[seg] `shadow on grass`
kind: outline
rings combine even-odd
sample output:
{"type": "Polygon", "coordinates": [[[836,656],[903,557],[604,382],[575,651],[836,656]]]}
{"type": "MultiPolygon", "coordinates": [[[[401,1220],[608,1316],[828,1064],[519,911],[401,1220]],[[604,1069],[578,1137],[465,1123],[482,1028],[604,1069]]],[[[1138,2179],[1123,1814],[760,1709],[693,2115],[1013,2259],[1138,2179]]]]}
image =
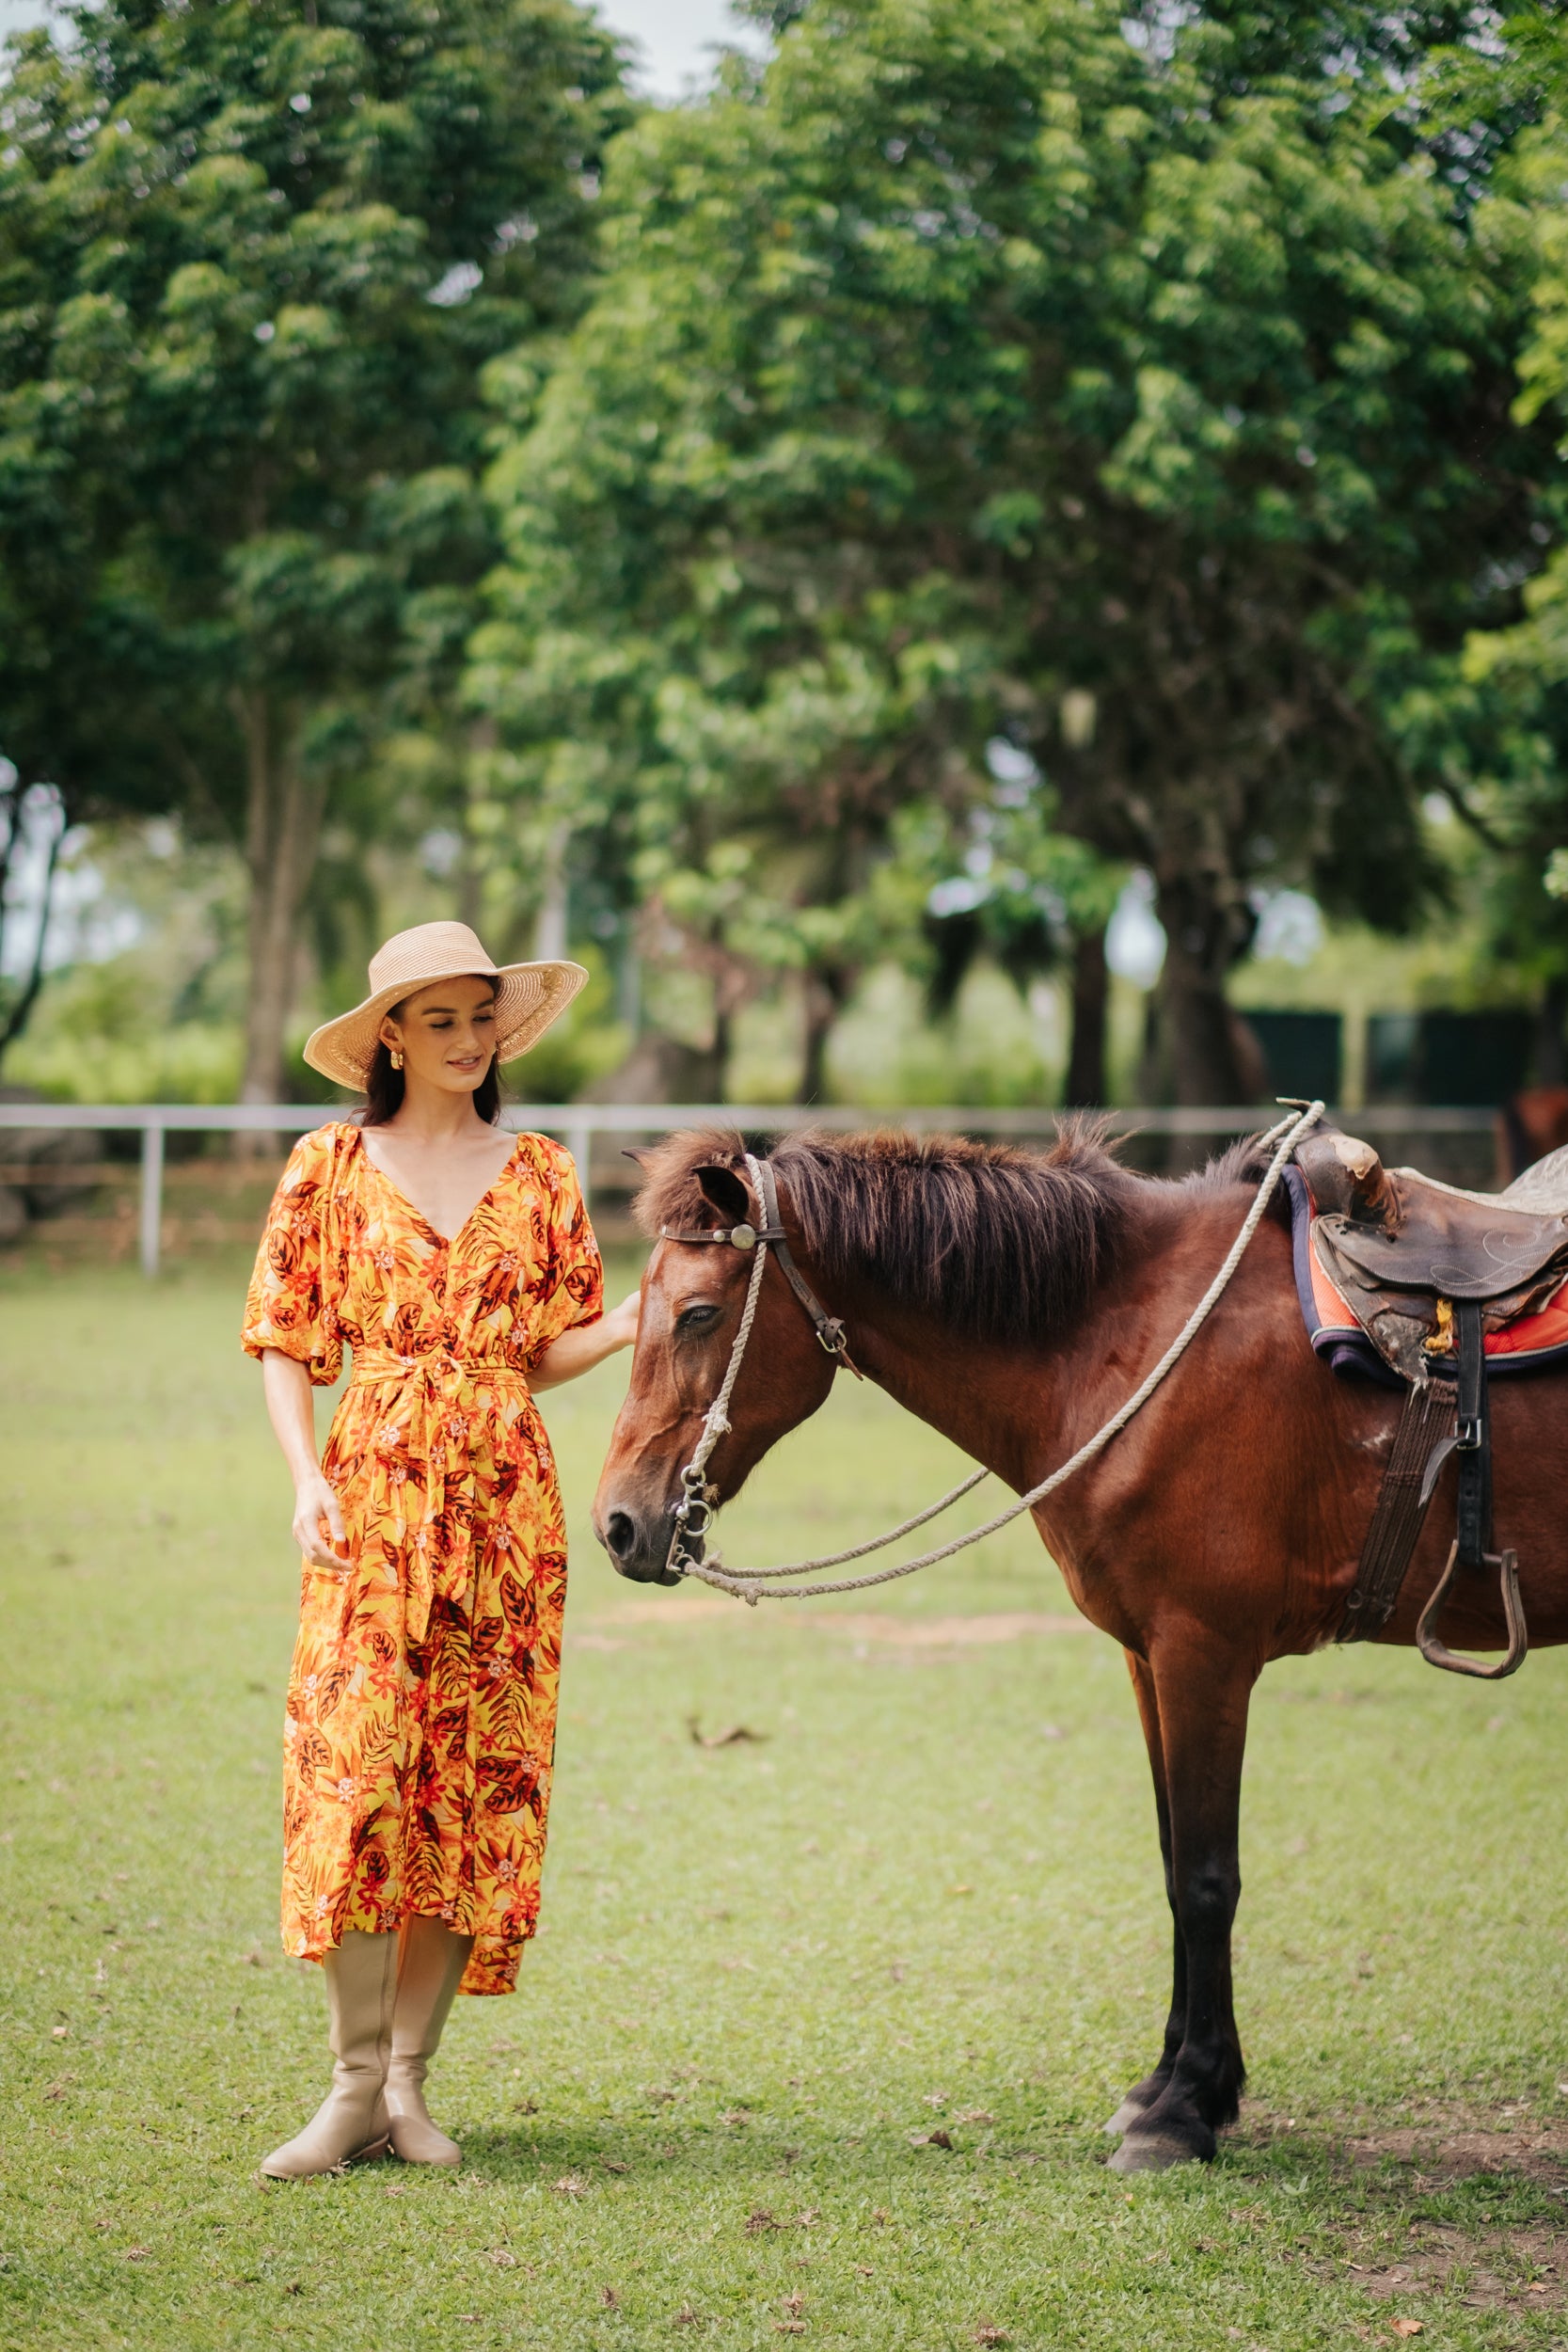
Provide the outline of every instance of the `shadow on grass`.
{"type": "Polygon", "coordinates": [[[778,2227],[792,2196],[809,2182],[817,2193],[897,2177],[928,2183],[933,2173],[974,2174],[993,2167],[1072,2167],[1102,2171],[1109,2142],[1080,2126],[1017,2134],[952,2130],[950,2147],[913,2144],[916,2135],[879,2126],[863,2134],[832,2135],[806,2122],[790,2128],[752,2121],[734,2128],[664,2124],[643,2119],[606,2119],[602,2125],[485,2127],[461,2133],[465,2163],[492,2182],[537,2184],[543,2180],[568,2196],[616,2180],[678,2175],[695,2184],[732,2180],[752,2190],[760,2178],[778,2182],[778,2227]]]}

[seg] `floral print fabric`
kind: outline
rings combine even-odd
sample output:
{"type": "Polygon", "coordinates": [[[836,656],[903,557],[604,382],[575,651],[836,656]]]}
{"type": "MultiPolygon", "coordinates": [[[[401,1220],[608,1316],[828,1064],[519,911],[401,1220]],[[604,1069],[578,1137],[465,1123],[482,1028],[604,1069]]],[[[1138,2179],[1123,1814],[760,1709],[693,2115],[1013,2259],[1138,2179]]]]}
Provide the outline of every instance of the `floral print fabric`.
{"type": "Polygon", "coordinates": [[[549,1444],[528,1389],[528,1369],[564,1332],[602,1312],[602,1268],[570,1154],[541,1136],[521,1136],[506,1167],[456,1236],[443,1239],[371,1160],[358,1128],[345,1122],[307,1136],[294,1150],[276,1193],[248,1294],[243,1337],[251,1355],[274,1347],[304,1362],[317,1386],[338,1380],[346,1343],[354,1360],[322,1464],[341,1502],[350,1557],[341,1571],[303,1564],[300,1622],[285,1721],[283,1942],[289,1953],[318,1959],[349,1929],[391,1931],[407,1914],[432,1914],[476,1941],[461,1988],[467,1993],[509,1993],[537,1917],[551,1777],[566,1568],[563,1518],[549,1444]]]}

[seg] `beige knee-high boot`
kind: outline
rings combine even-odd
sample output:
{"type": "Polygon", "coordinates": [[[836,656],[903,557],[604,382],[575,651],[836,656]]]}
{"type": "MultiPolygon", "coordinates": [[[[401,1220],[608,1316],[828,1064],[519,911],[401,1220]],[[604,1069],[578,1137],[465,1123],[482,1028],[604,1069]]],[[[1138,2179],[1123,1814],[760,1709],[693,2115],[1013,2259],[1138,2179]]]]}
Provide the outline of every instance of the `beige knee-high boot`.
{"type": "Polygon", "coordinates": [[[462,2160],[459,2146],[436,2127],[425,2105],[423,2087],[430,2060],[434,2056],[475,1939],[453,1932],[435,1916],[414,1915],[406,1918],[402,1929],[390,2059],[386,2086],[391,2146],[404,2162],[455,2166],[462,2160]]]}
{"type": "Polygon", "coordinates": [[[300,2178],[333,2170],[349,2161],[384,2154],[388,2139],[384,2088],[390,2053],[397,1976],[397,1936],[347,1930],[338,1949],[326,1953],[325,1963],[329,2010],[329,2042],[335,2060],[331,2091],[305,2130],[262,2161],[261,2172],[276,2179],[300,2178]]]}

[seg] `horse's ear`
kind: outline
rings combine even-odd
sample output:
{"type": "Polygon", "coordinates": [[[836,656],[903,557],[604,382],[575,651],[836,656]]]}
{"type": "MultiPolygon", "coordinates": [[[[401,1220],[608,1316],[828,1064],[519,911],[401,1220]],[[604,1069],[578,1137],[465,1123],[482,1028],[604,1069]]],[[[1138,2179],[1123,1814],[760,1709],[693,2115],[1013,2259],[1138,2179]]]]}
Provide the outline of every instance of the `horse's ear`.
{"type": "Polygon", "coordinates": [[[715,1165],[697,1167],[692,1172],[705,1200],[727,1223],[734,1225],[749,1220],[752,1214],[752,1206],[744,1183],[733,1169],[715,1165]]]}

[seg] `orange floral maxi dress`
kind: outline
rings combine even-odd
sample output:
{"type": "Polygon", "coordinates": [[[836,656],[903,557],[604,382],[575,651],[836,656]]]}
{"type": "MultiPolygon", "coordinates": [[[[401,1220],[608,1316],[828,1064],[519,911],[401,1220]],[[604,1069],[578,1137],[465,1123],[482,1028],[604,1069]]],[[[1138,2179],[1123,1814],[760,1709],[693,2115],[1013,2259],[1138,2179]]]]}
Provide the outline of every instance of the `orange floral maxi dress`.
{"type": "Polygon", "coordinates": [[[350,1559],[340,1571],[303,1565],[300,1625],[287,1697],[282,1937],[289,1953],[319,1960],[349,1929],[388,1932],[412,1913],[436,1915],[476,1942],[460,1989],[475,1994],[513,1991],[525,1942],[536,1930],[552,1768],[566,1565],[563,1517],[550,1448],[528,1388],[528,1370],[562,1333],[602,1313],[602,1267],[570,1154],[548,1139],[527,1134],[456,1237],[443,1239],[371,1160],[357,1126],[341,1122],[302,1138],[275,1194],[248,1295],[243,1337],[247,1353],[275,1348],[305,1363],[316,1386],[338,1380],[346,1342],[354,1359],[322,1464],[341,1502],[350,1559]]]}

